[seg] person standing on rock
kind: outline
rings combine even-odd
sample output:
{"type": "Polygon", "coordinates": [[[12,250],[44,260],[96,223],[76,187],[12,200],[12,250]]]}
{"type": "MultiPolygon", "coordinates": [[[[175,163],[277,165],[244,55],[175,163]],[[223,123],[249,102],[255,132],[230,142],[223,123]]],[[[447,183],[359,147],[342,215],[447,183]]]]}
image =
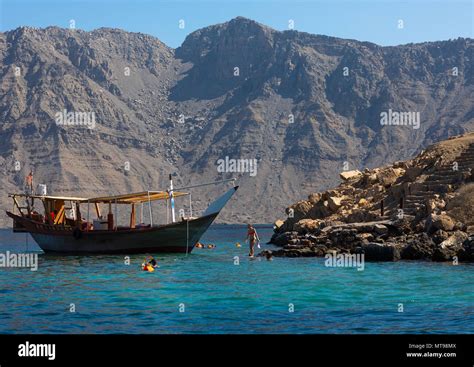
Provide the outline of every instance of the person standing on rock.
{"type": "Polygon", "coordinates": [[[254,252],[255,242],[257,241],[258,245],[260,242],[260,240],[257,233],[256,229],[250,224],[248,224],[248,228],[246,242],[248,239],[249,243],[249,256],[252,257],[254,256],[254,252]]]}

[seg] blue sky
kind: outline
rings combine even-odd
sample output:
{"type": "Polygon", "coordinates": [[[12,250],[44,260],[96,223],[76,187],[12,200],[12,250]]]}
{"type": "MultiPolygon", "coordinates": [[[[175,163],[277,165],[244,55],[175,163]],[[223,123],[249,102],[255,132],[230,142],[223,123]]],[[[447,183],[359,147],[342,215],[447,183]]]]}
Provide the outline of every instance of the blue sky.
{"type": "Polygon", "coordinates": [[[120,28],[129,31],[146,33],[155,36],[171,47],[178,47],[189,33],[197,29],[210,25],[227,21],[237,16],[244,16],[250,18],[279,30],[288,29],[288,23],[290,19],[294,20],[295,30],[372,42],[382,45],[394,45],[415,42],[442,40],[460,37],[474,37],[474,19],[473,0],[450,1],[416,0],[403,1],[375,0],[366,1],[332,0],[212,0],[202,1],[176,0],[172,1],[128,0],[0,0],[0,31],[7,31],[23,25],[38,27],[53,25],[68,28],[70,19],[74,19],[77,28],[88,30],[103,27],[120,28]],[[185,29],[180,29],[179,22],[182,18],[185,22],[185,29]],[[398,20],[403,20],[403,29],[398,28],[398,20]]]}

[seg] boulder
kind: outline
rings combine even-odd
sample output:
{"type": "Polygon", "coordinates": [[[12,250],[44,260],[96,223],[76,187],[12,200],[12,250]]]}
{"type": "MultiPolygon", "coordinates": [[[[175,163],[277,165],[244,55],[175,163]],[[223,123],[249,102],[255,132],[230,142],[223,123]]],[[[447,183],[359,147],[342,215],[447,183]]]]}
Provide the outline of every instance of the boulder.
{"type": "Polygon", "coordinates": [[[319,230],[321,221],[312,219],[302,219],[295,224],[293,228],[296,231],[300,234],[313,233],[317,234],[321,231],[319,230]]]}
{"type": "Polygon", "coordinates": [[[373,227],[373,231],[379,235],[384,235],[388,233],[388,229],[385,225],[381,224],[375,224],[373,227]]]}
{"type": "Polygon", "coordinates": [[[342,198],[340,197],[332,197],[332,196],[327,199],[328,207],[333,213],[337,212],[338,211],[342,204],[341,205],[342,198]]]}
{"type": "Polygon", "coordinates": [[[457,256],[458,252],[462,249],[464,241],[468,238],[467,233],[460,231],[456,231],[447,239],[436,246],[433,255],[433,261],[452,261],[454,256],[457,256]]]}
{"type": "Polygon", "coordinates": [[[384,196],[384,188],[382,185],[377,184],[373,185],[372,185],[366,190],[365,195],[371,202],[378,201],[384,196]]]}
{"type": "Polygon", "coordinates": [[[416,260],[431,259],[433,255],[435,244],[429,236],[425,233],[421,233],[412,237],[407,240],[407,245],[401,252],[401,258],[405,260],[416,260]]]}
{"type": "Polygon", "coordinates": [[[357,239],[363,243],[369,244],[368,243],[373,241],[375,238],[373,234],[371,233],[360,233],[357,235],[357,239]]]}
{"type": "Polygon", "coordinates": [[[312,207],[313,206],[309,201],[305,201],[303,200],[287,208],[286,212],[290,219],[291,218],[296,222],[304,218],[312,207]]]}
{"type": "Polygon", "coordinates": [[[344,185],[346,186],[341,187],[341,189],[339,191],[342,195],[348,197],[352,197],[354,196],[355,188],[351,186],[347,186],[347,184],[344,185]]]}
{"type": "Polygon", "coordinates": [[[291,238],[290,240],[289,238],[287,245],[284,246],[287,247],[297,248],[301,247],[300,239],[298,238],[291,238]]]}
{"type": "Polygon", "coordinates": [[[361,198],[358,202],[358,205],[361,207],[365,206],[369,203],[368,202],[365,198],[361,198]]]}
{"type": "Polygon", "coordinates": [[[426,208],[430,214],[431,213],[437,208],[437,203],[436,199],[429,199],[425,201],[426,208]]]}
{"type": "Polygon", "coordinates": [[[324,201],[328,200],[330,196],[338,197],[340,196],[340,192],[336,190],[327,190],[321,194],[321,200],[324,201]]]}
{"type": "Polygon", "coordinates": [[[357,229],[343,228],[335,228],[330,231],[328,235],[329,240],[330,240],[332,245],[340,249],[345,248],[351,248],[358,239],[357,234],[358,233],[357,229]]]}
{"type": "MultiPolygon", "coordinates": [[[[394,220],[393,220],[391,226],[390,224],[390,228],[395,234],[400,235],[404,233],[404,234],[408,234],[412,232],[413,221],[411,219],[406,216],[402,217],[404,218],[398,218],[398,217],[394,220]]],[[[425,227],[421,227],[422,229],[425,227]]]]}
{"type": "Polygon", "coordinates": [[[378,178],[379,183],[385,187],[388,187],[394,184],[404,171],[405,170],[399,169],[395,169],[390,167],[380,171],[377,175],[377,180],[378,178]]]}
{"type": "Polygon", "coordinates": [[[364,254],[364,261],[398,261],[400,258],[400,253],[399,248],[392,244],[385,244],[370,242],[372,243],[364,244],[356,249],[354,252],[364,254]]]}
{"type": "Polygon", "coordinates": [[[407,162],[403,161],[397,161],[393,163],[393,168],[400,168],[404,170],[408,169],[408,165],[407,162]]]}
{"type": "Polygon", "coordinates": [[[324,227],[333,227],[342,226],[346,223],[336,220],[329,220],[324,222],[324,227]]]}
{"type": "Polygon", "coordinates": [[[398,177],[402,177],[405,174],[406,170],[405,168],[401,167],[393,167],[394,172],[395,172],[398,177]]]}
{"type": "Polygon", "coordinates": [[[379,218],[378,214],[370,211],[369,210],[360,208],[361,209],[355,209],[347,216],[346,220],[348,223],[369,222],[377,220],[379,218]]]}
{"type": "Polygon", "coordinates": [[[462,247],[459,252],[459,260],[465,262],[474,262],[474,236],[471,236],[465,240],[462,245],[462,247]]]}
{"type": "Polygon", "coordinates": [[[312,204],[316,204],[321,198],[321,193],[313,193],[308,196],[308,201],[312,204]]]}
{"type": "Polygon", "coordinates": [[[459,221],[455,223],[454,230],[459,230],[465,232],[467,231],[467,226],[463,223],[459,221]]]}
{"type": "Polygon", "coordinates": [[[467,235],[474,235],[474,225],[469,225],[468,227],[467,225],[466,232],[467,233],[469,234],[467,235]]]}
{"type": "Polygon", "coordinates": [[[448,239],[449,237],[449,233],[440,229],[433,233],[432,238],[435,244],[439,244],[448,239]]]}
{"type": "Polygon", "coordinates": [[[275,231],[277,231],[283,226],[285,222],[282,220],[276,220],[273,227],[275,231]]]}
{"type": "Polygon", "coordinates": [[[455,223],[453,219],[446,214],[442,214],[438,215],[433,214],[427,219],[428,232],[431,233],[441,229],[441,230],[446,231],[448,232],[453,230],[455,225],[455,223]]]}
{"type": "Polygon", "coordinates": [[[269,243],[273,244],[277,246],[284,246],[288,244],[292,239],[297,239],[299,233],[295,232],[286,232],[279,234],[277,233],[273,235],[269,243]]]}
{"type": "Polygon", "coordinates": [[[446,204],[446,202],[442,199],[438,197],[434,197],[436,198],[428,199],[425,201],[425,205],[428,211],[428,213],[437,213],[442,211],[445,210],[446,204]]]}
{"type": "Polygon", "coordinates": [[[377,174],[373,173],[371,174],[369,174],[366,179],[367,184],[372,185],[376,183],[378,181],[377,174]]]}
{"type": "Polygon", "coordinates": [[[340,173],[340,177],[345,181],[347,181],[357,179],[361,177],[363,173],[358,170],[352,170],[350,171],[344,171],[340,173]]]}
{"type": "Polygon", "coordinates": [[[307,215],[308,218],[313,219],[320,219],[325,218],[329,216],[334,213],[329,209],[329,205],[327,200],[323,201],[322,199],[315,204],[313,206],[309,211],[307,215]]]}
{"type": "Polygon", "coordinates": [[[316,256],[321,257],[325,256],[326,252],[327,254],[327,250],[326,246],[322,245],[317,245],[312,248],[312,249],[316,256]]]}
{"type": "Polygon", "coordinates": [[[414,167],[409,167],[405,172],[405,176],[404,178],[408,181],[414,181],[420,176],[423,171],[423,168],[416,166],[412,166],[414,167]]]}

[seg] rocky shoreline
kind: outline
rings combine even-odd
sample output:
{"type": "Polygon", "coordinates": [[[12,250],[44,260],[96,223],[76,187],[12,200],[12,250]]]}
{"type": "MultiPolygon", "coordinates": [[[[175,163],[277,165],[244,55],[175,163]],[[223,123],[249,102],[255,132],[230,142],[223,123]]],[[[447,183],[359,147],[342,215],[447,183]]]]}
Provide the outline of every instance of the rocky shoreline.
{"type": "Polygon", "coordinates": [[[340,176],[343,181],[336,189],[310,194],[307,199],[290,206],[286,211],[287,219],[275,221],[274,234],[269,243],[278,246],[278,250],[264,250],[258,255],[282,257],[322,257],[330,253],[364,254],[365,261],[425,260],[457,262],[474,262],[474,187],[472,170],[474,166],[474,134],[470,133],[435,144],[412,160],[395,163],[389,167],[341,172],[340,176]]]}

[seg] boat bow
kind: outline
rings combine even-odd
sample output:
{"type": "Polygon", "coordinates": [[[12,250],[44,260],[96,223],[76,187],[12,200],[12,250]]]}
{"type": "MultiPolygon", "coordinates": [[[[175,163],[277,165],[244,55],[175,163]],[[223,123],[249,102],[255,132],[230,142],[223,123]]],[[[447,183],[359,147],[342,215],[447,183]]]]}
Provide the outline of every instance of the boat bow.
{"type": "Polygon", "coordinates": [[[237,190],[239,186],[235,186],[229,190],[210,204],[206,210],[204,211],[203,216],[207,216],[213,214],[218,214],[226,204],[231,198],[237,190]]]}

